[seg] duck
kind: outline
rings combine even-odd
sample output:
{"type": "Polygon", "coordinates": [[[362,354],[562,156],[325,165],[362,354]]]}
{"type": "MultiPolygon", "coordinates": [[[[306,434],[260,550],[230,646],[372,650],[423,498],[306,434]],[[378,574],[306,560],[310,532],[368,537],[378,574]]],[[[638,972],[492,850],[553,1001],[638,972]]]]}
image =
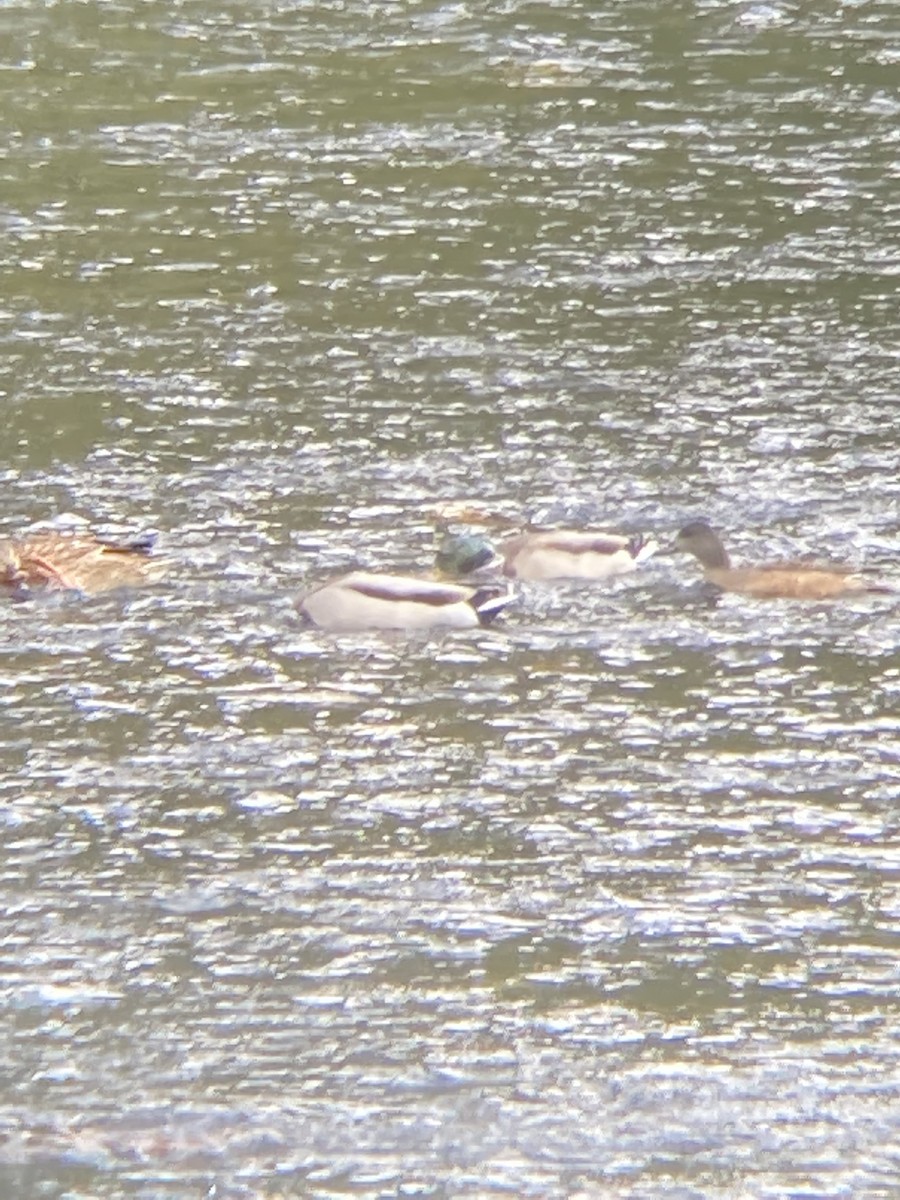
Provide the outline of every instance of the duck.
{"type": "Polygon", "coordinates": [[[699,560],[706,580],[720,590],[765,599],[783,598],[788,599],[828,600],[868,593],[891,593],[897,589],[865,578],[849,568],[836,565],[819,565],[809,561],[777,562],[758,565],[733,567],[720,535],[706,521],[698,520],[683,527],[676,536],[675,549],[690,553],[699,560]]]}
{"type": "Polygon", "coordinates": [[[467,573],[488,569],[499,570],[504,576],[523,581],[606,580],[631,572],[660,549],[655,540],[641,535],[627,536],[612,533],[574,530],[521,531],[504,540],[496,553],[487,540],[476,534],[446,534],[438,548],[435,562],[441,571],[451,562],[462,562],[467,573]]]}
{"type": "Polygon", "coordinates": [[[423,630],[443,628],[467,629],[489,625],[514,597],[509,587],[377,572],[355,571],[334,579],[308,592],[297,601],[297,608],[303,617],[321,629],[332,632],[371,630],[423,630]]]}
{"type": "Polygon", "coordinates": [[[68,590],[90,595],[155,582],[165,574],[165,563],[152,557],[154,538],[150,534],[121,544],[105,540],[88,532],[38,529],[20,536],[0,539],[0,587],[21,598],[34,590],[68,590]]]}

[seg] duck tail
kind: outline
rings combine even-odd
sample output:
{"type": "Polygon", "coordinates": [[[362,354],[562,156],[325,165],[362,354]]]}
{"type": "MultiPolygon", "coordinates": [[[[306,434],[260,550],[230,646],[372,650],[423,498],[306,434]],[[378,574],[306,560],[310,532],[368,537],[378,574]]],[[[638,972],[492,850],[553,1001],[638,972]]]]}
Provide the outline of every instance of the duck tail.
{"type": "Polygon", "coordinates": [[[476,590],[469,600],[469,604],[474,608],[482,625],[489,625],[499,614],[513,598],[513,592],[509,589],[493,587],[484,587],[476,590]]]}
{"type": "Polygon", "coordinates": [[[153,554],[158,535],[154,532],[147,532],[131,540],[123,542],[117,540],[111,541],[104,538],[97,539],[102,543],[105,550],[111,553],[138,554],[149,556],[153,554]]]}
{"type": "Polygon", "coordinates": [[[652,537],[648,537],[642,534],[637,534],[630,539],[628,545],[628,550],[635,563],[637,564],[647,560],[659,550],[659,545],[652,537]]]}

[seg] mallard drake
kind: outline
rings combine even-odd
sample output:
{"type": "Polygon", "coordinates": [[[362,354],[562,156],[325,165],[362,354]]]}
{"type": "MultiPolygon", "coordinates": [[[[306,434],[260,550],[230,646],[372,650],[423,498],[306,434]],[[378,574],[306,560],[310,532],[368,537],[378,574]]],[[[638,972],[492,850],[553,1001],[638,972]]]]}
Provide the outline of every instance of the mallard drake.
{"type": "Polygon", "coordinates": [[[44,529],[14,538],[0,539],[0,585],[19,595],[32,589],[73,590],[88,594],[94,594],[125,586],[135,586],[156,581],[165,573],[165,564],[151,558],[153,538],[146,537],[124,544],[110,543],[88,533],[44,529]]]}
{"type": "Polygon", "coordinates": [[[775,598],[825,600],[865,593],[889,593],[895,590],[889,586],[865,579],[848,568],[831,565],[818,565],[811,562],[781,562],[733,568],[721,538],[706,521],[695,521],[682,528],[676,539],[676,549],[690,553],[702,564],[705,579],[721,590],[761,598],[775,598]]]}
{"type": "Polygon", "coordinates": [[[320,628],[333,632],[373,629],[386,630],[408,630],[442,628],[469,628],[489,624],[513,597],[508,588],[492,585],[481,587],[407,576],[356,571],[331,581],[309,592],[296,603],[300,613],[320,628]]]}
{"type": "Polygon", "coordinates": [[[656,542],[641,535],[630,537],[609,533],[585,531],[558,530],[524,532],[502,541],[496,555],[486,540],[478,535],[460,534],[445,536],[438,549],[436,563],[440,570],[456,569],[466,573],[496,565],[508,577],[526,581],[576,580],[604,580],[630,572],[659,549],[656,542]]]}

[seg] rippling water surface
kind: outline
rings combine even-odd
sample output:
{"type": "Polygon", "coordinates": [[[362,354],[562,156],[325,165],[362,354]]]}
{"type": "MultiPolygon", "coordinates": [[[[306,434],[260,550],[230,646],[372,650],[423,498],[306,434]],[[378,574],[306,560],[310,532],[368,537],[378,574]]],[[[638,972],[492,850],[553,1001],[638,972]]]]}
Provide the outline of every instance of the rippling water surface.
{"type": "Polygon", "coordinates": [[[615,3],[166,5],[122,3],[10,3],[3,8],[0,188],[2,532],[73,512],[112,532],[154,527],[175,577],[143,593],[11,603],[0,608],[2,853],[0,1192],[17,1197],[535,1196],[540,1197],[861,1197],[894,1195],[900,1173],[897,925],[900,918],[900,606],[884,595],[832,607],[709,600],[692,563],[662,554],[631,578],[604,587],[526,586],[505,620],[476,633],[332,638],[300,625],[291,600],[310,583],[353,565],[424,570],[432,554],[434,501],[476,500],[510,517],[671,534],[699,515],[725,529],[737,557],[815,554],[851,562],[900,585],[897,20],[892,4],[615,3]]]}

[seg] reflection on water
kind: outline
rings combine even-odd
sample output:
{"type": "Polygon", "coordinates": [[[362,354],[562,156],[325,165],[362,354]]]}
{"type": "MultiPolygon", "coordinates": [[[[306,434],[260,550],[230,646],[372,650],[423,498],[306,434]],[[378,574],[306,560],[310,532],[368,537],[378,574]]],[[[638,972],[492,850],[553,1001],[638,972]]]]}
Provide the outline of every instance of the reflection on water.
{"type": "Polygon", "coordinates": [[[610,586],[524,585],[504,621],[485,631],[331,638],[298,623],[292,597],[311,583],[352,566],[421,571],[433,557],[435,500],[474,499],[510,516],[669,535],[698,515],[723,528],[737,560],[817,553],[898,581],[895,269],[896,117],[892,9],[882,3],[807,16],[779,5],[711,5],[686,15],[663,5],[444,7],[41,7],[26,2],[2,17],[9,61],[2,105],[14,152],[3,163],[3,532],[73,511],[119,532],[154,527],[177,566],[173,580],[141,592],[82,599],[61,595],[0,607],[4,1072],[0,1190],[14,1196],[576,1196],[887,1195],[895,1185],[899,1077],[894,1033],[900,744],[897,728],[899,607],[886,595],[829,607],[709,600],[691,560],[662,555],[610,586]]]}

